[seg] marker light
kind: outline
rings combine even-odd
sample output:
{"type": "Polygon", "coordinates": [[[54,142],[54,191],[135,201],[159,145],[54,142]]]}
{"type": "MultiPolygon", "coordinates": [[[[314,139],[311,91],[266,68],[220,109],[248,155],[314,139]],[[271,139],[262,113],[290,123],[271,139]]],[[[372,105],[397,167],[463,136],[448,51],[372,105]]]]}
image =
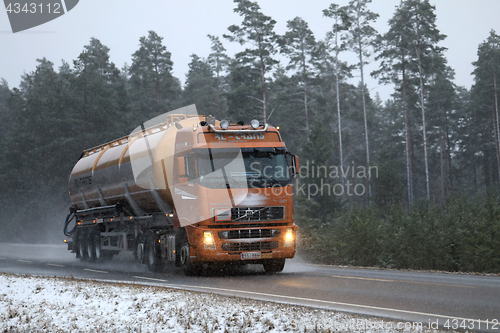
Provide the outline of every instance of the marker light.
{"type": "Polygon", "coordinates": [[[284,238],[285,238],[284,245],[284,247],[289,247],[293,245],[294,241],[294,239],[293,228],[287,228],[286,231],[284,238]]]}
{"type": "Polygon", "coordinates": [[[220,124],[220,125],[223,130],[227,130],[229,126],[229,121],[225,119],[221,121],[220,124]]]}
{"type": "Polygon", "coordinates": [[[207,249],[215,250],[216,249],[214,240],[213,236],[212,231],[204,231],[204,248],[207,249]]]}
{"type": "Polygon", "coordinates": [[[253,119],[251,122],[251,125],[253,129],[257,129],[260,125],[259,121],[257,119],[253,119]]]}

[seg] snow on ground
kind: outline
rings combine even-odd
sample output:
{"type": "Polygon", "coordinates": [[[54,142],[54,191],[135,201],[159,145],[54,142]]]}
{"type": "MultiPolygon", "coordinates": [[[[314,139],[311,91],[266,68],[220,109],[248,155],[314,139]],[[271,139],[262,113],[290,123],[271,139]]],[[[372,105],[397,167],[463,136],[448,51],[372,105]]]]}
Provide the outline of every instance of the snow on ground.
{"type": "Polygon", "coordinates": [[[161,287],[92,281],[67,278],[20,276],[0,273],[0,332],[170,332],[259,332],[434,332],[438,331],[415,327],[410,323],[399,322],[369,317],[362,317],[339,312],[215,295],[210,293],[201,293],[161,287]]]}

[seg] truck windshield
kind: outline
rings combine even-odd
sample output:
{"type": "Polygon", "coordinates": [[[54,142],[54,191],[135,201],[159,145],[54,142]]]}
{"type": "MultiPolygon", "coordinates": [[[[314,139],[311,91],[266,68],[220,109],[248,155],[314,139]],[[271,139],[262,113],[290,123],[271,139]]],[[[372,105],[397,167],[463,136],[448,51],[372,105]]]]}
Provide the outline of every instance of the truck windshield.
{"type": "Polygon", "coordinates": [[[220,183],[224,186],[230,182],[248,186],[249,188],[258,187],[284,186],[289,184],[291,180],[285,149],[269,147],[270,148],[253,148],[233,149],[196,149],[198,180],[201,185],[212,188],[221,188],[220,183]]]}

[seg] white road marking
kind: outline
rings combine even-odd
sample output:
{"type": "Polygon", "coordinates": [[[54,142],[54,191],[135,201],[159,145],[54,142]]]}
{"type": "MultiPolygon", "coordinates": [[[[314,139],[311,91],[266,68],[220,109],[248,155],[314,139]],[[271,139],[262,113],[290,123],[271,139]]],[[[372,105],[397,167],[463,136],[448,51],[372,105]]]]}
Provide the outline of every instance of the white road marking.
{"type": "Polygon", "coordinates": [[[93,272],[102,273],[106,274],[109,272],[97,270],[88,269],[84,269],[82,270],[93,272]]]}
{"type": "Polygon", "coordinates": [[[21,260],[16,260],[20,262],[30,263],[33,261],[21,260]]]}
{"type": "Polygon", "coordinates": [[[318,274],[321,275],[328,276],[336,278],[354,279],[365,280],[375,281],[386,282],[395,282],[395,280],[384,279],[372,278],[357,277],[349,276],[334,275],[324,274],[318,274]]]}
{"type": "Polygon", "coordinates": [[[439,283],[425,282],[416,281],[400,280],[382,279],[376,278],[372,278],[358,277],[350,276],[334,275],[318,273],[314,273],[311,275],[316,275],[336,278],[353,279],[366,280],[384,282],[408,283],[419,284],[431,285],[444,286],[452,287],[469,288],[473,289],[477,287],[471,286],[460,285],[448,284],[439,283]]]}
{"type": "Polygon", "coordinates": [[[165,282],[169,282],[166,280],[158,279],[145,277],[137,276],[133,276],[134,278],[141,279],[149,280],[154,281],[165,282]]]}
{"type": "Polygon", "coordinates": [[[400,280],[393,280],[396,282],[407,283],[421,284],[432,285],[443,286],[454,287],[467,288],[471,288],[473,289],[477,287],[473,286],[458,285],[448,284],[436,283],[426,282],[410,281],[400,280]]]}
{"type": "Polygon", "coordinates": [[[6,258],[0,258],[0,260],[6,260],[6,258]]]}
{"type": "Polygon", "coordinates": [[[55,264],[48,263],[45,265],[51,266],[60,267],[64,267],[66,266],[55,264]]]}
{"type": "Polygon", "coordinates": [[[415,311],[396,309],[374,306],[356,304],[341,302],[330,301],[315,299],[291,296],[270,294],[266,293],[254,292],[220,288],[196,286],[184,285],[169,285],[175,287],[180,287],[190,289],[196,288],[212,290],[217,291],[226,291],[228,292],[262,296],[271,297],[275,297],[292,300],[301,301],[316,302],[326,304],[336,305],[347,306],[358,308],[369,309],[374,310],[389,311],[399,313],[427,316],[450,319],[464,320],[468,322],[475,322],[487,324],[489,325],[498,324],[498,322],[493,322],[490,320],[485,320],[466,318],[436,314],[415,311]]]}

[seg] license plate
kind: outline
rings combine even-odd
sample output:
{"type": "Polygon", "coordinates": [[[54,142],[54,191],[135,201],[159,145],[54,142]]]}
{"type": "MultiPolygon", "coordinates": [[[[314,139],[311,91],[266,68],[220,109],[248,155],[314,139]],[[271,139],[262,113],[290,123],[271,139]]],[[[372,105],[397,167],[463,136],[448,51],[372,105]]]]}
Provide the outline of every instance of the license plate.
{"type": "Polygon", "coordinates": [[[247,259],[260,259],[261,257],[261,252],[246,252],[241,254],[241,258],[242,260],[247,259]]]}

